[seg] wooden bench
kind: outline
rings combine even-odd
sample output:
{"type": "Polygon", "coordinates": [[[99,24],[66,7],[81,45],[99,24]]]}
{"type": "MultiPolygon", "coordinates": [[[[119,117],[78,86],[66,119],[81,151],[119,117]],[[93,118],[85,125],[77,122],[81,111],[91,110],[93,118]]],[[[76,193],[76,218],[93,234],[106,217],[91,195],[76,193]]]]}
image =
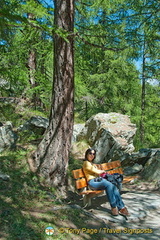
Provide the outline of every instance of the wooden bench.
{"type": "MultiPolygon", "coordinates": [[[[104,193],[104,190],[93,190],[89,188],[85,175],[82,168],[81,169],[77,169],[72,171],[73,177],[75,181],[76,190],[77,189],[79,194],[83,196],[83,203],[85,207],[91,205],[91,199],[96,196],[104,193]]],[[[96,164],[97,167],[106,171],[111,174],[116,173],[124,174],[123,170],[121,166],[121,163],[118,159],[117,161],[113,161],[108,163],[98,164],[96,164]]],[[[134,179],[138,177],[136,176],[124,176],[123,183],[129,182],[134,179]]]]}

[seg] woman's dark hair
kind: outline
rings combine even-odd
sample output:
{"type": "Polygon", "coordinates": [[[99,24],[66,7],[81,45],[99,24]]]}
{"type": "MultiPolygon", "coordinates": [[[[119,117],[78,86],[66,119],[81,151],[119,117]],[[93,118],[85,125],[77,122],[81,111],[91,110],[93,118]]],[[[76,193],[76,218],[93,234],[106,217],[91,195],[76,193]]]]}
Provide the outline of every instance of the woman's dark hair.
{"type": "Polygon", "coordinates": [[[96,154],[96,150],[91,148],[88,148],[85,153],[85,160],[87,160],[87,156],[90,152],[94,151],[95,153],[94,158],[95,160],[96,154]]]}

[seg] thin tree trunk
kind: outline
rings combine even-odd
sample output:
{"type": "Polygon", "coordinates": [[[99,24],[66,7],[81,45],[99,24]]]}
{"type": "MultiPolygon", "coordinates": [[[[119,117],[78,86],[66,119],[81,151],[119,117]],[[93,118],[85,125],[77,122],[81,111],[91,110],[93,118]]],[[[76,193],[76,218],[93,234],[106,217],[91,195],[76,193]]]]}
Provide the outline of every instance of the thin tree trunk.
{"type": "MultiPolygon", "coordinates": [[[[28,64],[29,76],[29,81],[32,89],[34,89],[37,85],[38,87],[38,81],[37,83],[35,75],[36,73],[36,52],[32,45],[32,42],[29,50],[28,64]]],[[[34,104],[36,110],[36,108],[39,104],[40,105],[41,102],[39,96],[36,92],[33,92],[32,97],[32,101],[34,104]]],[[[30,13],[28,13],[28,19],[34,20],[34,15],[30,13]]]]}
{"type": "Polygon", "coordinates": [[[141,113],[140,128],[140,139],[141,143],[144,143],[145,133],[145,129],[144,125],[145,119],[145,97],[146,93],[145,92],[146,88],[145,84],[146,86],[145,71],[146,60],[145,53],[145,44],[144,42],[143,51],[143,56],[142,71],[142,87],[141,102],[141,113]]]}
{"type": "Polygon", "coordinates": [[[73,127],[74,87],[74,74],[73,51],[73,35],[74,13],[74,0],[54,0],[55,8],[55,25],[61,30],[65,31],[68,35],[67,40],[66,40],[56,33],[54,36],[54,70],[53,91],[52,96],[53,96],[51,108],[50,119],[50,123],[42,141],[39,145],[37,151],[33,155],[31,166],[41,177],[41,182],[50,186],[53,186],[61,188],[65,185],[66,176],[66,172],[68,165],[70,146],[71,148],[71,142],[73,127]]]}
{"type": "Polygon", "coordinates": [[[29,51],[28,65],[29,73],[29,81],[32,88],[34,88],[36,84],[35,81],[36,64],[36,55],[34,50],[33,49],[29,51]]]}
{"type": "MultiPolygon", "coordinates": [[[[28,64],[29,74],[29,81],[30,83],[32,88],[36,87],[35,86],[35,80],[36,64],[36,55],[35,51],[32,47],[32,45],[29,50],[28,64]]],[[[33,20],[34,18],[33,14],[29,13],[27,14],[28,18],[28,19],[33,20]]]]}

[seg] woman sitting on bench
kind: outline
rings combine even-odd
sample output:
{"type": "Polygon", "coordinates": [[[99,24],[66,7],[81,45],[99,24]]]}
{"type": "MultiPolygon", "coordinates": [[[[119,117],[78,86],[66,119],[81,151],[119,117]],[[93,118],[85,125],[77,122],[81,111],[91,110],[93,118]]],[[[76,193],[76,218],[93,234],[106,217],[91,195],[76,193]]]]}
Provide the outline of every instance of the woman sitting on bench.
{"type": "Polygon", "coordinates": [[[122,200],[120,193],[118,189],[115,185],[103,178],[102,177],[98,178],[101,174],[105,173],[105,171],[103,170],[99,170],[93,162],[96,156],[96,152],[94,149],[88,148],[85,154],[85,159],[83,163],[83,170],[87,180],[88,184],[92,189],[101,190],[105,190],[106,194],[110,204],[111,208],[112,215],[116,216],[119,214],[126,216],[129,216],[129,213],[122,200]]]}

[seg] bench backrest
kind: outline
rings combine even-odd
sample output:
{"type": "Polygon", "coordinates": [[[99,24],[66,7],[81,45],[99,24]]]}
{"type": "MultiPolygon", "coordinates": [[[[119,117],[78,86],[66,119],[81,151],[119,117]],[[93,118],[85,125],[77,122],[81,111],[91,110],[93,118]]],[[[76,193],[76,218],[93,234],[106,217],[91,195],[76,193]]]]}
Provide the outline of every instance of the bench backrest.
{"type": "MultiPolygon", "coordinates": [[[[115,161],[107,163],[100,164],[96,164],[99,169],[105,170],[109,173],[111,174],[116,173],[118,173],[123,174],[123,170],[121,166],[121,162],[118,160],[116,161],[115,161]]],[[[81,169],[77,169],[72,171],[73,176],[76,182],[76,188],[79,189],[83,188],[87,186],[88,186],[87,179],[86,181],[85,175],[82,168],[81,169]]]]}

